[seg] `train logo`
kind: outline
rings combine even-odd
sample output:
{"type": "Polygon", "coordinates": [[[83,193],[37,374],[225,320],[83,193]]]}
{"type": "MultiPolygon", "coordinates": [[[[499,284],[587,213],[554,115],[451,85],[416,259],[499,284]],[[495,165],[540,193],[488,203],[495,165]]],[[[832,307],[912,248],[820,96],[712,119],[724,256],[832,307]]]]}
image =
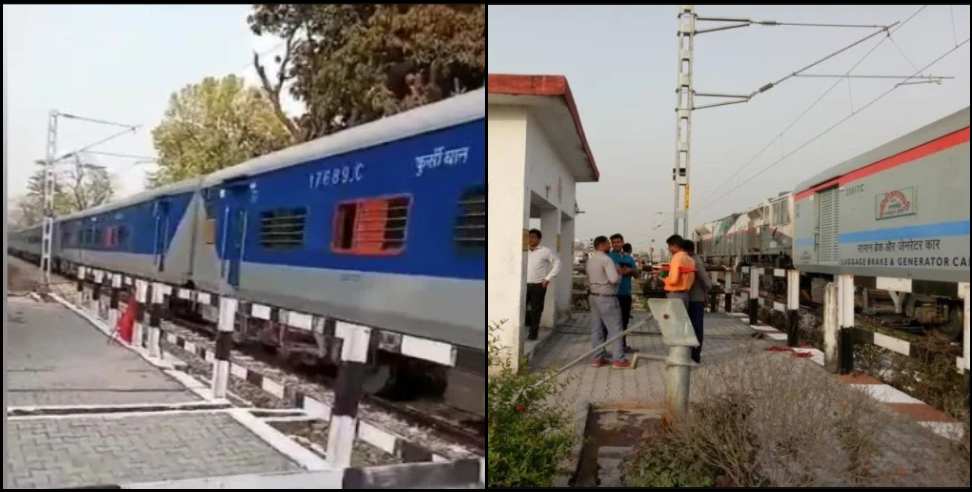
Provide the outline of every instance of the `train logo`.
{"type": "Polygon", "coordinates": [[[901,190],[897,190],[877,195],[876,198],[878,203],[876,219],[880,220],[910,215],[917,213],[915,205],[915,195],[914,188],[908,188],[901,190]]]}

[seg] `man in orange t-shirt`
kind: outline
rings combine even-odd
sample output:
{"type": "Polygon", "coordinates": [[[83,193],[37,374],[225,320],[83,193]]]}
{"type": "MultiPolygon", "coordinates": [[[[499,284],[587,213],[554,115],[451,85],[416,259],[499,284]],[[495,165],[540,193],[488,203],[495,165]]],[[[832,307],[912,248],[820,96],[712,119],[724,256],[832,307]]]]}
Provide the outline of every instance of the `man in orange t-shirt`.
{"type": "Polygon", "coordinates": [[[666,243],[672,256],[668,274],[664,280],[664,288],[669,299],[679,299],[683,301],[687,313],[689,308],[689,293],[695,280],[695,263],[693,259],[687,255],[683,249],[683,238],[678,235],[673,235],[667,239],[666,243]]]}

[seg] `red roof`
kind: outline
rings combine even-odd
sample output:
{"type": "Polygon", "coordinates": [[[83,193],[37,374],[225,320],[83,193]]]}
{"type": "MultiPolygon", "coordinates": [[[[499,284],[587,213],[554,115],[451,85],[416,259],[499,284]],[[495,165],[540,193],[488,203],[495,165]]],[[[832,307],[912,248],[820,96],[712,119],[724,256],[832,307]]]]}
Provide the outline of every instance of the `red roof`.
{"type": "Polygon", "coordinates": [[[545,96],[562,98],[572,118],[579,140],[586,155],[588,164],[594,175],[595,179],[599,179],[599,172],[585,135],[581,122],[579,114],[566,78],[561,75],[524,75],[502,74],[489,74],[487,84],[489,94],[498,94],[520,96],[545,96]]]}

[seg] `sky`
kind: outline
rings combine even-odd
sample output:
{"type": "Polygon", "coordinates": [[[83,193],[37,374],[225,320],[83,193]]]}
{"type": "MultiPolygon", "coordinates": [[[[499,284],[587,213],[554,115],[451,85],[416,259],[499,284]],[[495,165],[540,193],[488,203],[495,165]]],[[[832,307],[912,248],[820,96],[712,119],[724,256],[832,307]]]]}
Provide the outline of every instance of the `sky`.
{"type": "MultiPolygon", "coordinates": [[[[37,166],[32,162],[44,158],[49,111],[54,110],[80,116],[140,126],[139,130],[98,146],[92,150],[156,157],[150,131],[160,123],[172,93],[207,76],[223,76],[234,72],[255,86],[259,80],[251,66],[253,50],[267,55],[260,57],[275,70],[271,57],[283,51],[280,39],[271,36],[255,37],[245,20],[252,7],[247,5],[100,5],[3,5],[4,56],[8,72],[9,132],[7,197],[12,200],[25,192],[27,180],[37,166]]],[[[88,162],[105,166],[117,181],[116,198],[142,191],[146,172],[155,169],[154,164],[135,164],[135,159],[91,155],[88,162]]],[[[58,118],[57,155],[62,155],[119,132],[120,128],[58,118]]],[[[292,114],[301,110],[300,104],[288,98],[283,108],[292,114]]]]}
{"type": "MultiPolygon", "coordinates": [[[[602,179],[596,183],[578,183],[577,201],[583,213],[576,220],[576,237],[583,240],[619,232],[639,250],[647,250],[653,238],[659,246],[672,231],[673,188],[671,174],[674,161],[677,6],[488,6],[488,69],[489,73],[562,74],[568,80],[602,179]]],[[[970,105],[969,44],[964,45],[922,73],[955,77],[942,83],[901,86],[865,109],[861,108],[898,83],[888,79],[857,79],[793,78],[743,104],[692,111],[692,205],[689,228],[751,207],[830,167],[970,105]],[[836,82],[837,86],[800,120],[796,118],[836,82]],[[811,139],[855,111],[860,112],[821,138],[811,139]],[[791,129],[776,137],[795,120],[791,129]]],[[[697,93],[745,94],[793,72],[873,32],[869,29],[767,26],[752,26],[698,35],[695,40],[694,83],[697,93]]],[[[909,76],[969,37],[970,6],[936,6],[925,8],[873,51],[856,69],[853,74],[909,76]]],[[[791,22],[885,25],[910,17],[920,6],[895,5],[891,6],[782,6],[703,5],[696,8],[701,17],[728,17],[791,22]]],[[[843,74],[879,42],[883,33],[807,71],[818,74],[843,74]]],[[[699,29],[726,25],[700,22],[699,29]]],[[[696,105],[719,101],[696,98],[696,105]]]]}

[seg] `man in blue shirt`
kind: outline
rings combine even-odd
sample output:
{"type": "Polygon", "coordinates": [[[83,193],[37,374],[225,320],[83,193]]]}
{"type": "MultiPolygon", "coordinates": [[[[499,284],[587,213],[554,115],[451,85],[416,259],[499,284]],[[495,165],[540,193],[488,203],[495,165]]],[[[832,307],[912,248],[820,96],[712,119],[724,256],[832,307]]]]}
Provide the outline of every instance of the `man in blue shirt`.
{"type": "MultiPolygon", "coordinates": [[[[618,298],[621,309],[623,330],[627,330],[631,316],[632,304],[632,279],[637,273],[637,266],[634,258],[630,255],[631,249],[630,244],[625,244],[623,236],[619,233],[611,236],[612,249],[608,254],[618,267],[622,278],[619,285],[618,292],[618,298]]],[[[635,351],[627,344],[626,335],[624,338],[624,352],[630,353],[635,351]]]]}

